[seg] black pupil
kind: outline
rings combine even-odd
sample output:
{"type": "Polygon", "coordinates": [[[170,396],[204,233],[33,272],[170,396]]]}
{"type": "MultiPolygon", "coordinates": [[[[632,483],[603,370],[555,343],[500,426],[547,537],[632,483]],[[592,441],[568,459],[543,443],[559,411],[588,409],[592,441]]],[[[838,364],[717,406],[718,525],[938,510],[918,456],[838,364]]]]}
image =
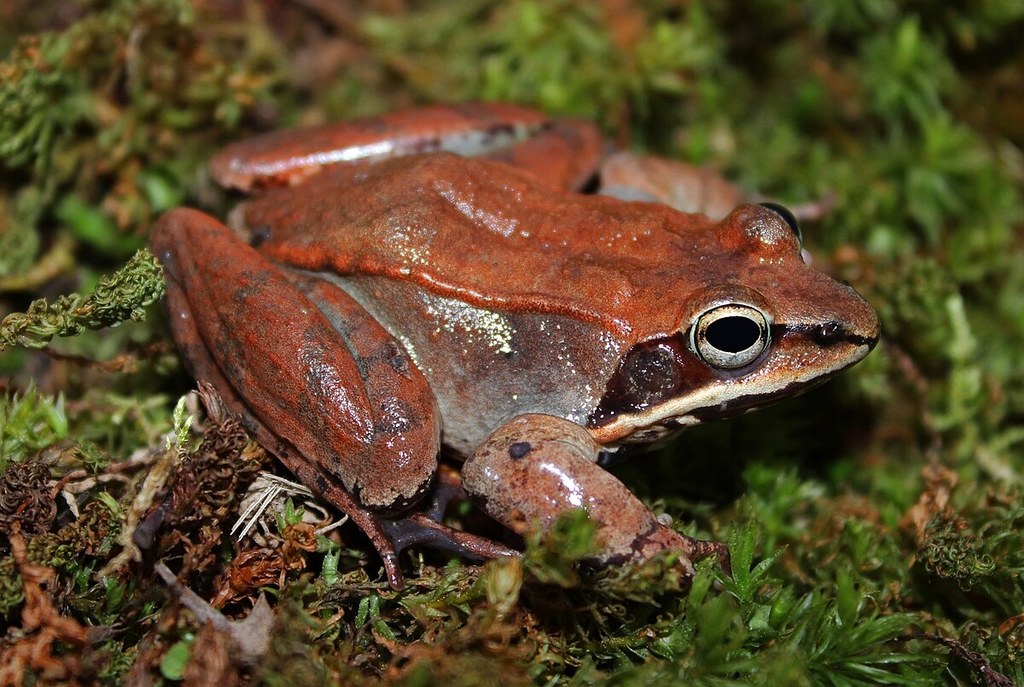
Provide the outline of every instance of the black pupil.
{"type": "Polygon", "coordinates": [[[761,336],[760,328],[756,322],[749,318],[741,316],[726,316],[719,319],[709,325],[705,332],[706,341],[718,350],[730,353],[737,353],[746,350],[758,342],[761,336]]]}

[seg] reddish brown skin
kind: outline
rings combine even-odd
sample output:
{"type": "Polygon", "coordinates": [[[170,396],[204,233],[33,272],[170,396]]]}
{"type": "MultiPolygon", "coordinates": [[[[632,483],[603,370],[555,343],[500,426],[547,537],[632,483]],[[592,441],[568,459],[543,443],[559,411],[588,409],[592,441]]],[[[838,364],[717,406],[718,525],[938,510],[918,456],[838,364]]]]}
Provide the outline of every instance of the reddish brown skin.
{"type": "MultiPolygon", "coordinates": [[[[345,487],[355,493],[362,504],[384,514],[404,511],[422,497],[436,469],[436,461],[430,461],[440,450],[440,420],[428,383],[410,359],[404,348],[348,295],[320,280],[296,278],[296,283],[330,321],[332,329],[344,342],[356,364],[356,373],[366,397],[366,406],[372,414],[372,436],[368,442],[368,452],[363,455],[351,454],[333,466],[345,487]],[[379,469],[380,465],[388,465],[386,472],[379,469]],[[414,491],[407,488],[418,484],[414,491]]],[[[275,303],[275,308],[287,312],[292,303],[275,303]]]]}
{"type": "MultiPolygon", "coordinates": [[[[180,243],[182,236],[192,232],[206,232],[214,250],[208,254],[218,263],[235,255],[235,251],[252,250],[232,243],[227,246],[217,246],[218,239],[225,240],[224,227],[212,218],[194,210],[178,209],[162,216],[151,233],[151,247],[164,264],[167,283],[166,305],[177,345],[195,377],[216,388],[227,410],[240,419],[263,446],[272,452],[305,483],[322,495],[351,517],[376,544],[388,569],[397,571],[397,552],[387,546],[388,539],[381,525],[344,487],[330,479],[327,474],[291,443],[280,438],[262,423],[235,390],[235,384],[244,385],[244,375],[228,379],[232,372],[227,362],[218,362],[205,341],[192,314],[193,306],[189,301],[189,287],[197,276],[195,269],[196,262],[188,260],[180,243]]],[[[208,292],[206,288],[197,288],[192,300],[199,299],[198,307],[210,311],[202,300],[208,292]]],[[[393,584],[401,582],[401,576],[394,572],[391,576],[393,584]]],[[[224,337],[226,345],[231,345],[239,339],[224,337]]],[[[250,325],[242,317],[241,327],[251,330],[250,325]]],[[[251,270],[252,256],[244,256],[251,270]]],[[[227,274],[231,274],[232,266],[226,264],[227,274]]],[[[253,371],[261,377],[259,368],[253,371]]]]}
{"type": "MultiPolygon", "coordinates": [[[[770,226],[776,245],[765,247],[749,232],[758,215],[771,219],[771,211],[752,205],[742,205],[717,225],[705,216],[682,214],[666,206],[574,193],[548,187],[526,172],[490,161],[440,153],[383,161],[371,167],[345,166],[323,172],[305,183],[298,197],[289,190],[274,191],[244,204],[244,225],[267,232],[260,251],[279,262],[312,271],[381,276],[417,284],[431,291],[486,308],[568,315],[636,339],[676,331],[688,294],[700,294],[724,280],[746,285],[771,281],[786,289],[791,266],[801,264],[798,243],[788,230],[770,226]],[[408,247],[430,256],[427,264],[409,266],[393,250],[396,225],[424,228],[409,237],[408,247]],[[442,195],[452,190],[471,201],[478,216],[467,217],[442,195]],[[750,259],[756,243],[757,251],[778,262],[769,268],[750,259]],[[685,285],[689,293],[672,292],[673,303],[665,305],[666,285],[685,285]],[[704,258],[715,255],[715,269],[709,270],[704,258]],[[345,188],[345,202],[337,202],[338,188],[345,188]],[[512,224],[518,229],[506,236],[501,233],[512,224]]],[[[821,302],[818,287],[835,283],[823,273],[812,272],[792,285],[783,300],[795,315],[779,321],[797,321],[809,313],[813,317],[838,317],[843,303],[821,302]]]]}
{"type": "Polygon", "coordinates": [[[863,356],[879,335],[875,313],[851,290],[804,266],[795,233],[774,210],[742,204],[719,222],[664,206],[575,193],[597,167],[603,146],[592,124],[554,120],[515,106],[487,104],[432,109],[267,136],[229,147],[210,166],[220,183],[246,189],[302,184],[264,192],[233,215],[260,243],[257,253],[214,219],[192,210],[170,211],[155,227],[151,244],[167,268],[171,331],[196,377],[212,384],[251,431],[309,486],[354,518],[381,554],[390,584],[401,587],[397,551],[413,541],[483,557],[514,553],[509,549],[432,521],[443,508],[409,511],[432,486],[440,442],[469,458],[464,468],[467,489],[492,516],[518,532],[531,522],[547,528],[565,509],[584,504],[598,525],[604,548],[595,563],[643,560],[668,547],[680,551],[687,572],[692,558],[722,552],[721,546],[689,539],[658,523],[649,509],[595,462],[603,446],[629,441],[650,441],[679,424],[676,416],[702,419],[749,408],[821,381],[863,356]],[[761,357],[742,369],[715,370],[692,350],[685,337],[700,312],[736,301],[766,312],[777,335],[761,357]],[[650,411],[629,380],[629,354],[656,346],[672,351],[675,378],[659,387],[650,411]],[[432,150],[452,137],[491,139],[525,127],[534,138],[480,160],[432,150]],[[360,162],[320,166],[384,138],[398,147],[360,162]]]}
{"type": "MultiPolygon", "coordinates": [[[[337,344],[336,331],[316,309],[295,310],[293,304],[302,300],[302,292],[251,248],[239,245],[228,229],[192,210],[165,215],[154,229],[151,245],[160,256],[176,249],[176,258],[164,260],[175,297],[182,293],[188,301],[187,311],[206,315],[191,319],[199,340],[189,340],[188,347],[203,346],[210,351],[234,390],[244,389],[249,410],[265,424],[276,423],[279,435],[286,436],[302,455],[311,456],[351,491],[361,487],[358,480],[372,459],[377,441],[378,408],[370,402],[353,356],[337,344]],[[215,295],[207,287],[205,276],[211,272],[227,282],[241,285],[230,293],[233,307],[215,308],[205,298],[215,295]],[[297,360],[316,374],[288,375],[280,372],[294,366],[297,360]],[[202,254],[187,252],[196,247],[202,254]]],[[[436,422],[417,423],[417,453],[437,454],[438,443],[436,422]]],[[[411,481],[423,484],[434,471],[429,467],[411,481]]],[[[395,461],[394,469],[401,469],[403,461],[395,461]]]]}

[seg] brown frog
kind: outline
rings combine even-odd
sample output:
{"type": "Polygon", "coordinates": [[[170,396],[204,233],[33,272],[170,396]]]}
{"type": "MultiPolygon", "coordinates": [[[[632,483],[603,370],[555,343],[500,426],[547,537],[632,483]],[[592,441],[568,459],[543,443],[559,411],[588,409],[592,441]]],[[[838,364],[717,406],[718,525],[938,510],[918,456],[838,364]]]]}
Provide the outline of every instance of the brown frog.
{"type": "Polygon", "coordinates": [[[397,552],[415,542],[481,557],[515,554],[515,550],[440,523],[453,480],[437,478],[440,451],[462,459],[461,486],[485,512],[517,532],[548,526],[565,510],[584,507],[597,525],[602,548],[595,564],[641,560],[667,548],[680,551],[682,564],[723,549],[667,528],[600,461],[624,445],[658,441],[689,425],[742,412],[814,386],[864,358],[879,338],[877,314],[853,289],[804,264],[796,219],[779,205],[741,203],[721,218],[676,209],[679,184],[665,183],[666,166],[698,186],[696,211],[732,203],[734,189],[663,161],[629,157],[640,173],[621,174],[622,160],[599,171],[605,146],[593,125],[507,105],[481,104],[421,109],[377,118],[275,133],[229,147],[210,162],[214,177],[225,186],[260,192],[232,215],[237,232],[202,212],[182,208],[163,215],[152,232],[152,246],[166,268],[168,309],[175,339],[194,376],[213,385],[246,427],[302,481],[351,517],[371,537],[394,588],[403,585],[397,552]],[[615,196],[580,192],[604,176],[615,196]]]}

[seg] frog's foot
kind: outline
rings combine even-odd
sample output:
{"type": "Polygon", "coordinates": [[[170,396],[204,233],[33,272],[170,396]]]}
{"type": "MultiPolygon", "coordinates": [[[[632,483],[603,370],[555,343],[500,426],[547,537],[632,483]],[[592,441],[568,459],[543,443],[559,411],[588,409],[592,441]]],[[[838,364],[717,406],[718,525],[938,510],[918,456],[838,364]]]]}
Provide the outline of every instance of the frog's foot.
{"type": "Polygon", "coordinates": [[[458,480],[439,479],[427,511],[392,519],[375,514],[360,504],[348,491],[304,460],[291,448],[278,439],[249,414],[240,409],[241,421],[264,447],[276,455],[289,470],[326,500],[346,514],[367,537],[380,556],[389,585],[397,591],[405,587],[405,580],[401,571],[399,557],[402,551],[411,546],[420,545],[477,559],[490,559],[502,556],[517,556],[520,552],[488,539],[458,530],[437,521],[442,516],[449,500],[463,493],[458,480]]]}
{"type": "Polygon", "coordinates": [[[417,513],[400,519],[382,521],[383,529],[387,532],[391,544],[399,553],[409,546],[422,545],[476,559],[489,559],[505,556],[518,556],[519,552],[495,541],[459,530],[439,522],[425,513],[417,513]]]}
{"type": "MultiPolygon", "coordinates": [[[[718,220],[723,219],[737,206],[744,203],[759,203],[768,199],[747,192],[712,169],[675,160],[637,154],[629,151],[620,151],[606,157],[601,163],[599,172],[600,182],[599,193],[625,200],[659,202],[686,213],[699,213],[718,220]]],[[[830,193],[818,200],[787,206],[798,221],[815,221],[827,215],[835,205],[836,194],[830,193]]]]}
{"type": "Polygon", "coordinates": [[[738,205],[748,201],[748,196],[739,186],[727,180],[711,169],[664,158],[640,155],[627,151],[620,151],[605,158],[601,164],[599,193],[623,199],[650,202],[659,202],[686,213],[700,213],[716,219],[723,219],[738,205]]]}
{"type": "Polygon", "coordinates": [[[434,485],[426,501],[418,506],[418,512],[396,519],[382,519],[381,523],[389,538],[392,546],[399,553],[410,546],[422,545],[478,560],[484,560],[504,556],[518,556],[520,552],[495,541],[456,529],[441,522],[451,500],[464,500],[468,497],[457,472],[442,466],[437,475],[434,485]]]}
{"type": "Polygon", "coordinates": [[[326,499],[345,513],[367,536],[381,558],[389,585],[396,590],[401,590],[406,583],[400,568],[399,555],[409,546],[420,545],[472,558],[485,560],[503,556],[518,556],[519,552],[489,539],[464,532],[438,522],[434,515],[436,509],[443,516],[444,506],[454,494],[448,495],[444,480],[440,480],[440,497],[435,496],[433,507],[428,512],[414,513],[405,517],[392,519],[376,515],[360,505],[344,488],[333,483],[321,473],[312,469],[307,462],[293,459],[293,454],[272,436],[266,435],[257,427],[255,433],[261,444],[268,446],[303,483],[311,486],[326,499]]]}
{"type": "Polygon", "coordinates": [[[548,530],[562,512],[582,507],[597,525],[601,551],[591,562],[600,566],[643,561],[666,549],[681,553],[680,563],[688,574],[693,574],[692,561],[713,555],[727,561],[726,548],[720,544],[692,539],[660,523],[653,512],[613,476],[595,463],[603,450],[584,428],[572,422],[553,416],[535,414],[516,417],[493,433],[464,465],[462,475],[465,488],[488,514],[520,534],[535,526],[548,530]]]}

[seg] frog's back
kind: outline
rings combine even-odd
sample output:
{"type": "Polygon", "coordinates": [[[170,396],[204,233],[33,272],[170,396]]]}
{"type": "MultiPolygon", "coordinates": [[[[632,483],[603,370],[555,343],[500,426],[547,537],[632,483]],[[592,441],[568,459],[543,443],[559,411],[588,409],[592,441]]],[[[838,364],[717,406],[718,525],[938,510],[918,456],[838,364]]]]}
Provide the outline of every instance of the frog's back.
{"type": "MultiPolygon", "coordinates": [[[[771,208],[742,204],[719,222],[663,206],[549,189],[527,173],[500,163],[445,154],[432,154],[327,170],[295,188],[270,193],[245,205],[241,219],[265,239],[260,248],[274,260],[332,278],[405,345],[429,381],[442,413],[446,443],[465,453],[490,430],[513,415],[526,412],[551,413],[595,428],[603,421],[604,440],[614,441],[650,424],[646,355],[660,341],[675,341],[687,363],[671,381],[655,376],[656,394],[682,395],[694,403],[716,402],[729,396],[739,374],[752,379],[747,403],[824,378],[863,356],[878,333],[875,314],[853,291],[803,263],[793,225],[771,208]],[[702,316],[728,305],[760,314],[759,322],[741,314],[727,319],[751,321],[762,341],[767,324],[779,342],[750,369],[716,368],[684,345],[702,316]],[[619,374],[629,359],[638,364],[640,391],[633,393],[634,377],[619,374]],[[627,421],[606,424],[622,410],[627,421]]],[[[746,326],[737,349],[727,334],[725,353],[753,349],[746,326]]],[[[689,407],[675,402],[671,412],[679,416],[689,407]]]]}
{"type": "Polygon", "coordinates": [[[586,196],[544,188],[528,174],[499,163],[445,154],[431,154],[366,165],[343,166],[320,174],[298,188],[278,190],[249,202],[244,209],[245,225],[268,236],[261,249],[277,260],[313,271],[329,271],[341,275],[373,275],[416,284],[426,291],[488,309],[553,313],[588,321],[627,336],[633,321],[643,321],[646,328],[670,329],[674,315],[661,301],[666,284],[685,282],[697,288],[701,278],[680,273],[696,270],[699,252],[693,224],[709,225],[705,217],[685,215],[660,205],[624,202],[599,196],[586,196]]]}

